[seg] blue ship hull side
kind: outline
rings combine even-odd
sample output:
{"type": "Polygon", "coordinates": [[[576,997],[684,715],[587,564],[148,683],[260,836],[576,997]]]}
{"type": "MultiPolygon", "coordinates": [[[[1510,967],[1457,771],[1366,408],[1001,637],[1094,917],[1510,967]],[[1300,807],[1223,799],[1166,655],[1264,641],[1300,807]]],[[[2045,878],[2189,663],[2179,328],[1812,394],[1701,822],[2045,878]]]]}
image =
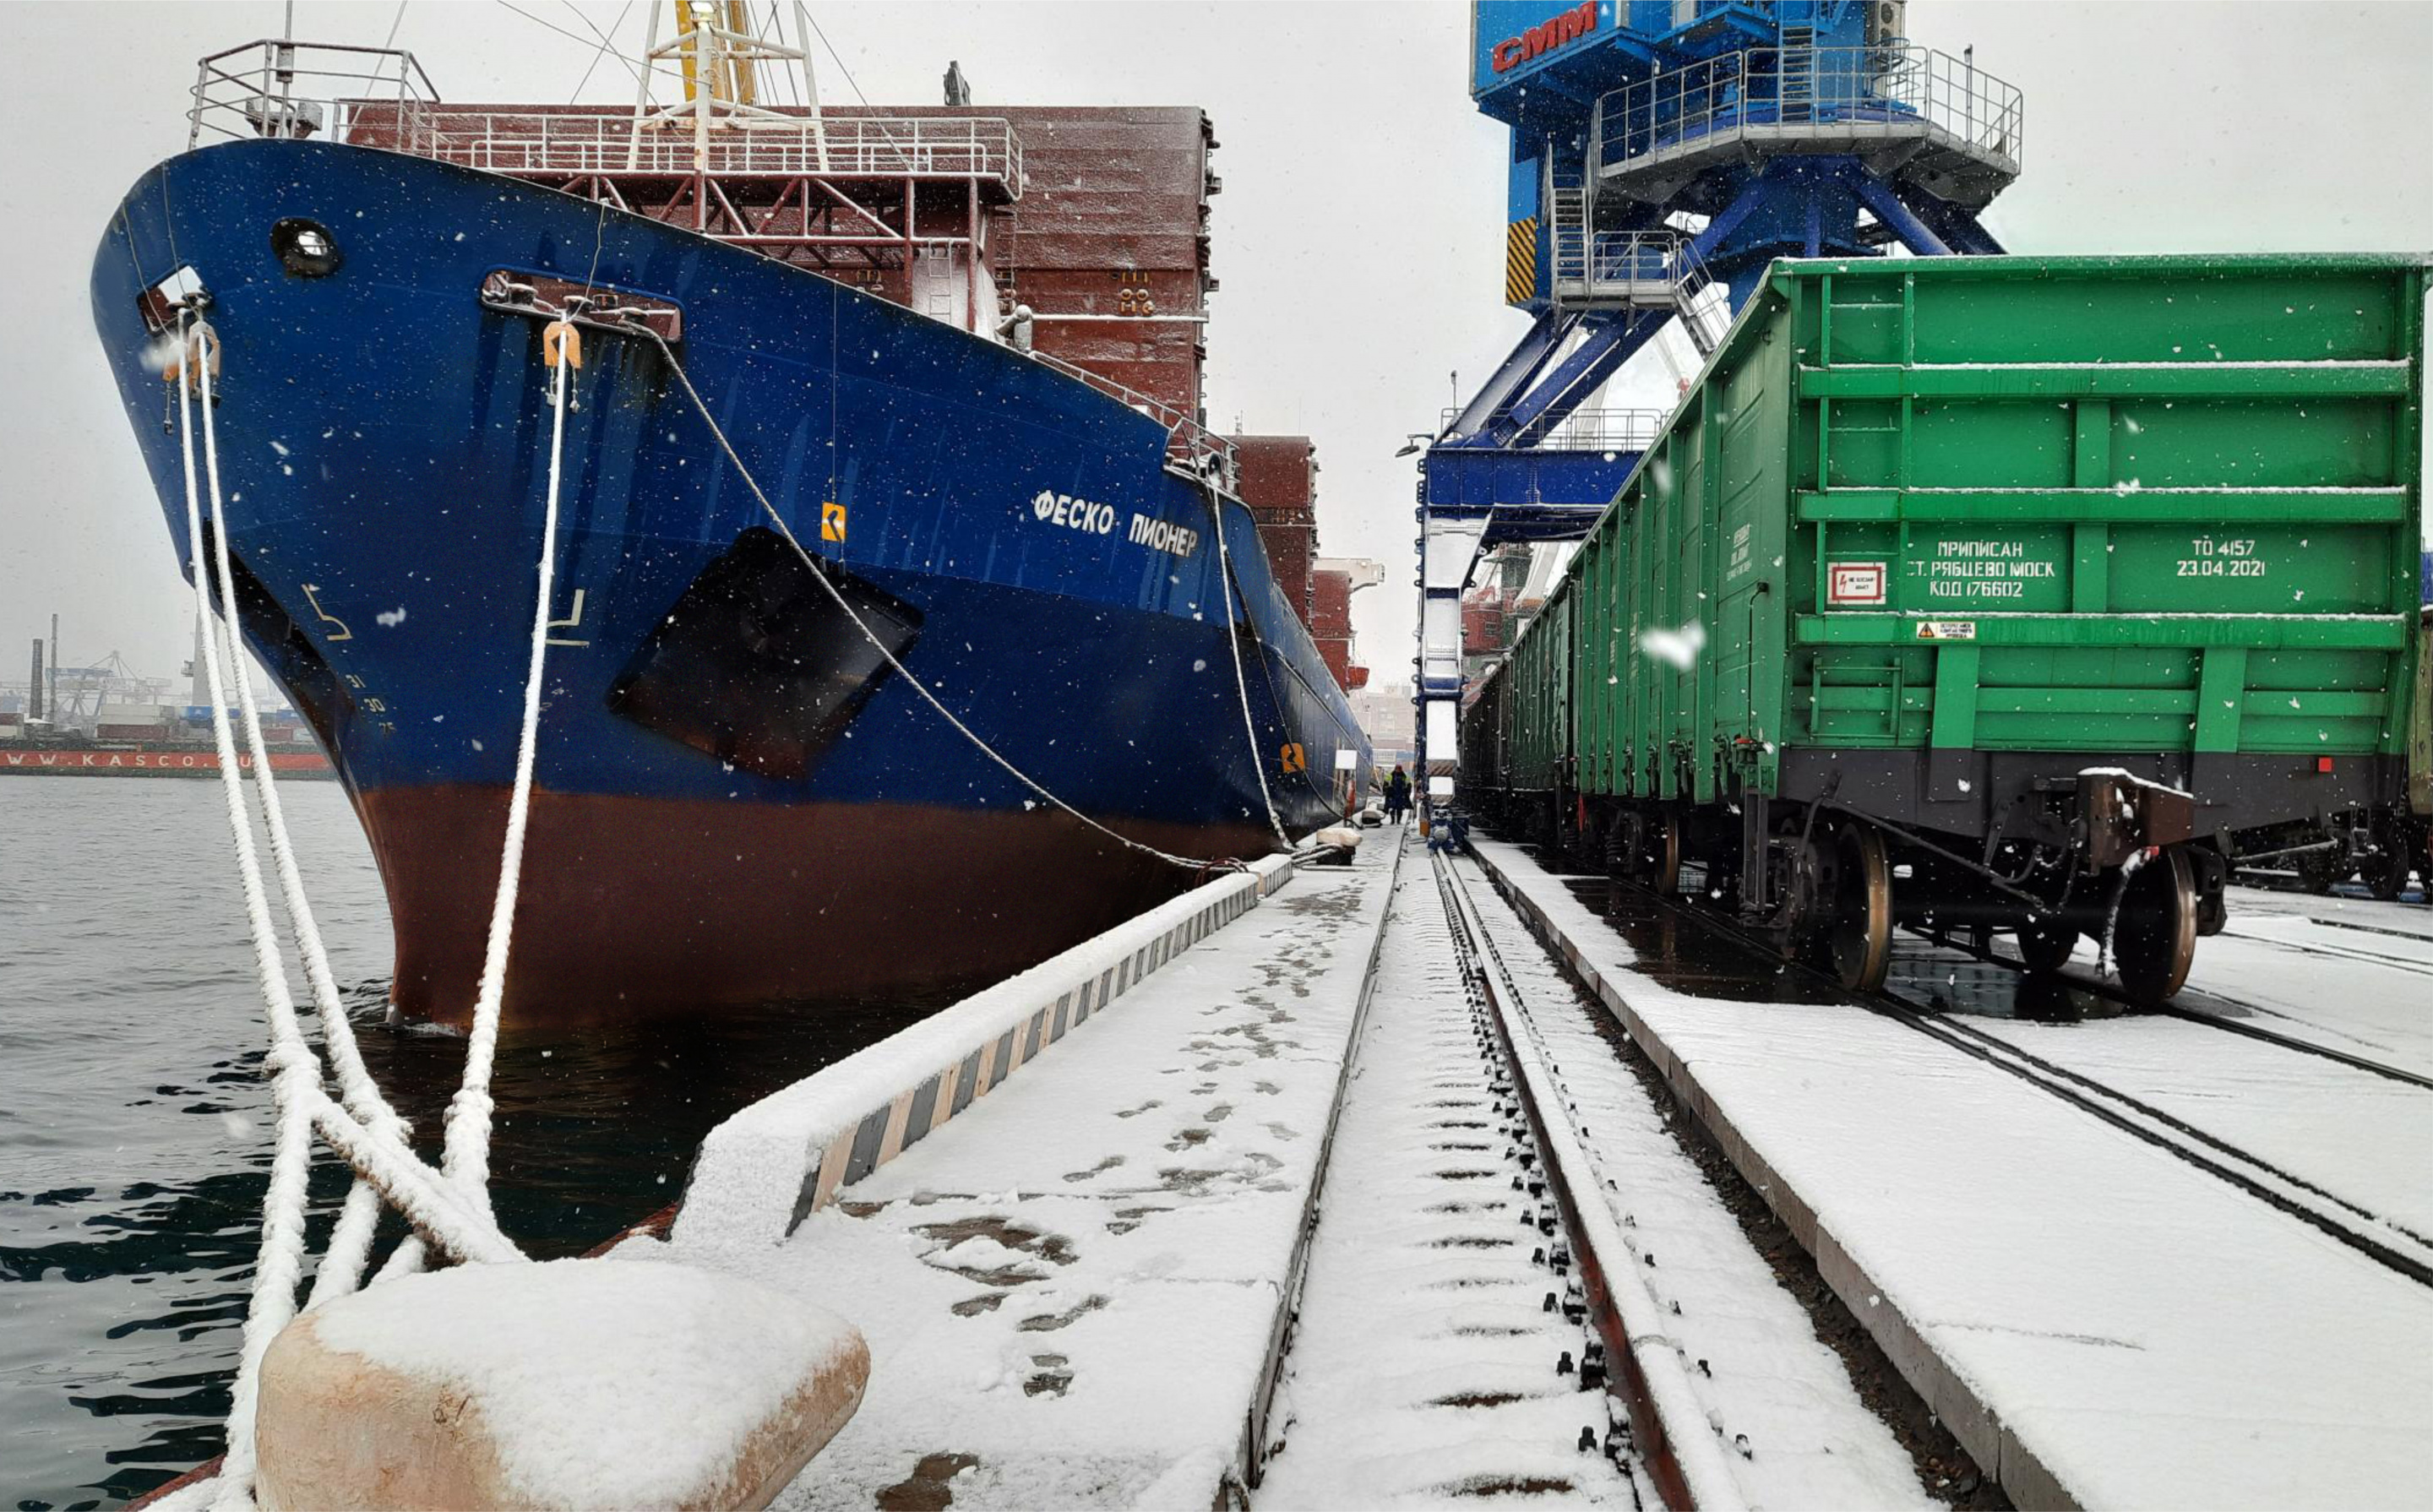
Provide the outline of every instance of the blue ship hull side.
{"type": "MultiPolygon", "coordinates": [[[[182,264],[200,275],[224,352],[217,416],[232,549],[253,585],[246,628],[258,652],[318,724],[375,841],[399,928],[400,1005],[425,1017],[453,1017],[468,909],[434,901],[462,893],[485,906],[497,844],[466,843],[511,780],[546,486],[551,416],[538,320],[485,309],[477,293],[493,270],[592,282],[682,310],[681,361],[738,452],[806,546],[917,611],[922,628],[904,664],[982,738],[1071,805],[1122,833],[1187,855],[1240,854],[1268,842],[1260,774],[1290,828],[1307,830],[1334,811],[1336,751],[1368,755],[1346,704],[1273,581],[1247,510],[1222,501],[1256,747],[1243,728],[1207,493],[1165,467],[1164,430],[1114,399],[994,344],[747,251],[553,192],[410,157],[324,144],[259,141],[172,159],[135,186],[95,258],[94,319],[184,559],[182,467],[138,297],[182,264]],[[344,259],[327,278],[291,275],[271,247],[270,227],[297,215],[329,227],[344,259]],[[1193,533],[1184,553],[1135,540],[1134,517],[1193,533]],[[822,540],[824,504],[842,506],[842,541],[822,540]]],[[[533,844],[511,999],[539,1015],[619,980],[710,1001],[965,978],[1042,955],[1188,880],[1054,814],[894,677],[883,677],[837,741],[802,775],[768,776],[645,728],[612,709],[609,689],[683,593],[764,514],[647,341],[593,334],[568,424],[554,612],[533,844]],[[865,867],[867,951],[926,960],[717,965],[718,930],[699,930],[676,967],[627,943],[634,970],[568,991],[523,929],[561,930],[587,947],[812,882],[798,875],[808,825],[825,837],[827,865],[865,867]],[[1063,870],[1088,903],[971,954],[927,933],[963,842],[977,853],[1063,870]],[[710,875],[603,879],[600,828],[664,834],[667,856],[709,833],[747,848],[710,875]],[[945,854],[915,862],[893,853],[908,823],[945,854]],[[607,896],[655,916],[587,925],[607,896]]]]}

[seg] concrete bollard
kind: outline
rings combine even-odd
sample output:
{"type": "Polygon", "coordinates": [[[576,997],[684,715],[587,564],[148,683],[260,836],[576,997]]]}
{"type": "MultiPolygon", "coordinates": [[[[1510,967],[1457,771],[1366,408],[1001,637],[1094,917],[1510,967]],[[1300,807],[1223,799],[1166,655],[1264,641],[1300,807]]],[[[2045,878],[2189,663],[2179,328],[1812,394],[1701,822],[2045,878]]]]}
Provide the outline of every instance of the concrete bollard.
{"type": "Polygon", "coordinates": [[[869,1376],[868,1348],[853,1326],[823,1310],[739,1277],[669,1262],[603,1259],[462,1266],[383,1283],[301,1316],[274,1340],[263,1363],[256,1433],[258,1503],[264,1512],[339,1508],[764,1508],[855,1413],[869,1376]]]}

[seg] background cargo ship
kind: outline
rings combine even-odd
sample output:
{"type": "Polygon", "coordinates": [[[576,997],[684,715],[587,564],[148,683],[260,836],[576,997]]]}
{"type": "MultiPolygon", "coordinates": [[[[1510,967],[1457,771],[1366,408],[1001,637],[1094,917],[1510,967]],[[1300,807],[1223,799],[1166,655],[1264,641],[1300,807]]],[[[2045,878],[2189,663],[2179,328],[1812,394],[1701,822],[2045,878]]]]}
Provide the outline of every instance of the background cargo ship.
{"type": "Polygon", "coordinates": [[[204,64],[193,150],[158,167],[129,193],[94,263],[94,315],[184,559],[180,438],[164,431],[156,342],[204,316],[221,343],[217,429],[245,635],[328,746],[378,858],[397,931],[396,1007],[417,1019],[469,1011],[513,766],[551,434],[543,329],[570,297],[590,292],[568,442],[547,690],[507,1010],[518,1020],[642,1008],[936,990],[1004,976],[1189,883],[1192,859],[1251,855],[1326,822],[1367,769],[1367,744],[1302,620],[1309,593],[1272,573],[1228,443],[1198,415],[1210,132],[1198,110],[786,112],[751,106],[745,62],[704,58],[706,88],[665,130],[638,128],[632,111],[434,105],[409,56],[333,50],[339,75],[315,82],[310,48],[272,42],[204,64]],[[819,561],[808,568],[775,535],[723,439],[819,561]],[[1005,768],[1015,766],[1103,829],[1056,811],[1005,768]],[[924,683],[971,733],[954,729],[910,683],[924,683]],[[678,363],[717,423],[686,401],[678,363]]]}
{"type": "MultiPolygon", "coordinates": [[[[220,766],[199,668],[189,664],[195,701],[181,705],[167,700],[171,680],[140,674],[115,652],[92,666],[61,667],[51,654],[58,641],[55,617],[53,637],[34,641],[26,683],[0,683],[0,774],[201,777],[216,775],[220,766]]],[[[263,710],[260,727],[274,772],[302,778],[328,779],[335,773],[295,709],[263,710]]],[[[250,770],[252,756],[240,752],[240,765],[250,770]]]]}

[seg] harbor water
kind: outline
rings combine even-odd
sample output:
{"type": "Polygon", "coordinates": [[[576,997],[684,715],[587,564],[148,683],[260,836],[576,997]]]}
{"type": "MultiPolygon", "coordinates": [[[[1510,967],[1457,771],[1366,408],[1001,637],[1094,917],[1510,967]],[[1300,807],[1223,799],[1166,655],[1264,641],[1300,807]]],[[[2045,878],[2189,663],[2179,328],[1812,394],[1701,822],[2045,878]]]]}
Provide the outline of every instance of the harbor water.
{"type": "MultiPolygon", "coordinates": [[[[0,778],[0,1505],[27,1512],[117,1505],[216,1453],[253,1264],[272,1133],[261,1006],[218,783],[205,780],[0,778]]],[[[900,1003],[806,1011],[782,1005],[706,1018],[621,1021],[540,1039],[507,1033],[497,1063],[493,1198],[508,1233],[536,1257],[579,1253],[675,1200],[699,1137],[726,1114],[938,1006],[900,1003]]],[[[462,1039],[384,1026],[390,940],[383,896],[364,839],[337,784],[289,784],[281,790],[317,917],[373,1073],[434,1153],[440,1113],[462,1068],[462,1039]]],[[[313,1251],[324,1243],[348,1177],[324,1152],[313,1179],[313,1251]]]]}

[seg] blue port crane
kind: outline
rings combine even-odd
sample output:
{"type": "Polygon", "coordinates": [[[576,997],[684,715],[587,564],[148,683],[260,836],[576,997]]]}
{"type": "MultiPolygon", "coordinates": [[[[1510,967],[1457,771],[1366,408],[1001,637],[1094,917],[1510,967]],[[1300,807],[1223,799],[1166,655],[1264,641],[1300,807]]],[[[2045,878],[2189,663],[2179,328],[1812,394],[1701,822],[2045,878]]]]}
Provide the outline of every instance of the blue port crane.
{"type": "Polygon", "coordinates": [[[2020,172],[2020,93],[1974,63],[1906,41],[1907,0],[1473,0],[1471,92],[1480,111],[1510,127],[1504,299],[1533,317],[1526,334],[1466,403],[1448,412],[1421,455],[1417,742],[1421,772],[1449,776],[1463,678],[1460,597],[1483,553],[1506,543],[1578,539],[1611,500],[1663,420],[1661,413],[1589,408],[1590,400],[1667,325],[1676,322],[1700,356],[1710,354],[1775,257],[1998,254],[1979,213],[2020,172]]]}

